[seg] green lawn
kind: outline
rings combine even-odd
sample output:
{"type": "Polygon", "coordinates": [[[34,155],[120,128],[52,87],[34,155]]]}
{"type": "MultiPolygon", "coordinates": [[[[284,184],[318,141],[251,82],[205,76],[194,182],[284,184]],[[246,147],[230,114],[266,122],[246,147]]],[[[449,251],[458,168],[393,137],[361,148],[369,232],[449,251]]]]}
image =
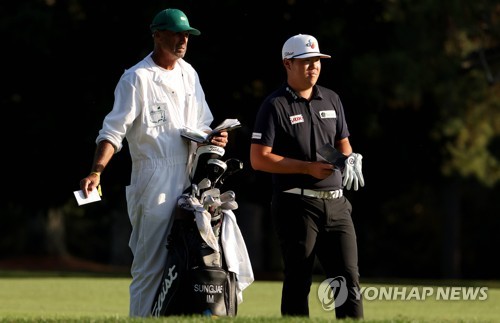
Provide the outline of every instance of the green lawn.
{"type": "MultiPolygon", "coordinates": [[[[128,290],[129,278],[92,277],[16,276],[2,275],[0,279],[0,322],[108,322],[163,321],[162,319],[134,320],[128,318],[128,290]]],[[[441,288],[474,286],[478,287],[488,287],[486,300],[437,300],[435,294],[421,301],[414,295],[410,296],[411,300],[395,300],[377,299],[373,291],[398,287],[406,287],[408,291],[417,286],[435,290],[439,287],[437,283],[427,283],[398,285],[391,283],[374,282],[362,284],[364,288],[369,288],[372,294],[365,294],[364,306],[365,314],[365,321],[372,322],[500,322],[500,289],[497,282],[457,282],[446,284],[440,281],[441,288]]],[[[281,282],[267,281],[256,281],[245,290],[243,303],[239,306],[237,318],[219,318],[217,320],[245,322],[299,322],[304,320],[282,319],[279,314],[281,282]]],[[[312,286],[310,298],[311,322],[326,322],[334,320],[334,312],[323,310],[316,294],[319,282],[312,286]]],[[[173,322],[198,322],[211,320],[210,318],[194,317],[195,318],[165,318],[164,321],[173,322]]]]}

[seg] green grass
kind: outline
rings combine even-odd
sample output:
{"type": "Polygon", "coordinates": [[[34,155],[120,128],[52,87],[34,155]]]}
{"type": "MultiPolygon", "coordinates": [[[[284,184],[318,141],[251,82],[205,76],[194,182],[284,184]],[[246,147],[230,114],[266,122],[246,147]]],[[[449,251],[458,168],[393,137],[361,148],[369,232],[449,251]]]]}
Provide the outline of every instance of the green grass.
{"type": "MultiPolygon", "coordinates": [[[[209,322],[215,319],[200,316],[186,317],[172,317],[156,319],[128,319],[128,292],[129,278],[97,277],[84,277],[44,275],[22,274],[11,275],[0,272],[0,322],[168,322],[209,322]]],[[[437,286],[488,286],[487,299],[482,301],[460,300],[438,300],[433,296],[420,301],[414,297],[410,300],[385,300],[375,299],[372,293],[364,302],[365,322],[500,322],[500,288],[498,282],[429,282],[396,284],[383,282],[362,283],[365,288],[379,289],[394,286],[402,287],[406,286],[408,290],[415,286],[437,288],[437,286]]],[[[282,319],[279,311],[280,303],[281,281],[256,281],[243,292],[244,301],[239,306],[237,317],[232,318],[218,317],[217,321],[228,322],[304,322],[304,318],[282,319]]],[[[323,310],[316,294],[319,282],[312,286],[310,298],[310,322],[326,322],[335,321],[333,312],[323,310]]]]}

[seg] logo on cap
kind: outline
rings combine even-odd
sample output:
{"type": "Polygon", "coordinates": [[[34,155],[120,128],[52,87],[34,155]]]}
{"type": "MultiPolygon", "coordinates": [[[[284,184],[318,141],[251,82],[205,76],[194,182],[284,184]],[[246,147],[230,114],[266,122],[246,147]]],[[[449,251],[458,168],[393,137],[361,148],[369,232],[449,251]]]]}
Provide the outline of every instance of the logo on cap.
{"type": "Polygon", "coordinates": [[[311,40],[313,39],[309,39],[307,43],[306,42],[306,47],[311,47],[309,48],[314,49],[316,46],[314,41],[311,40]]]}

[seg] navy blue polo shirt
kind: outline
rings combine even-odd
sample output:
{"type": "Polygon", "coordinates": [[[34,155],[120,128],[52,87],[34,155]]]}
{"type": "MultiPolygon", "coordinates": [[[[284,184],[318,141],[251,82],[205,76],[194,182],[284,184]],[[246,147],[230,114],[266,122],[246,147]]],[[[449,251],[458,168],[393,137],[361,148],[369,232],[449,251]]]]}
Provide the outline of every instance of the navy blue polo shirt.
{"type": "MultiPolygon", "coordinates": [[[[272,93],[263,101],[258,112],[251,141],[253,143],[272,147],[272,152],[282,156],[305,161],[312,161],[323,160],[317,154],[316,150],[327,143],[334,145],[336,141],[340,140],[350,135],[348,129],[342,104],[338,95],[334,91],[318,85],[314,85],[312,99],[309,101],[299,96],[286,83],[272,93]]],[[[311,176],[303,174],[272,174],[274,191],[282,191],[295,187],[300,188],[320,190],[336,190],[342,188],[342,176],[340,170],[336,169],[331,175],[322,181],[311,176]]]]}

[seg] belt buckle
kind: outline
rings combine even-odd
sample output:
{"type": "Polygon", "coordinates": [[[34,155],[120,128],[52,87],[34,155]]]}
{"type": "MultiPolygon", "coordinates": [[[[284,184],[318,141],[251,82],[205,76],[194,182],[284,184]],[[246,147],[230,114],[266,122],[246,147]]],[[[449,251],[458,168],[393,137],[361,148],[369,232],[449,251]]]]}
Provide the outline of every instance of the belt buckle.
{"type": "Polygon", "coordinates": [[[323,191],[321,192],[323,196],[322,197],[322,198],[327,199],[336,199],[341,197],[340,190],[335,190],[331,191],[323,191]]]}
{"type": "Polygon", "coordinates": [[[327,199],[335,199],[340,198],[343,194],[342,195],[342,190],[324,191],[320,191],[308,189],[298,188],[288,190],[283,192],[297,194],[304,196],[307,196],[316,198],[327,199]]]}
{"type": "Polygon", "coordinates": [[[328,199],[332,199],[332,198],[334,191],[321,191],[311,190],[311,196],[316,197],[314,198],[328,199]]]}

